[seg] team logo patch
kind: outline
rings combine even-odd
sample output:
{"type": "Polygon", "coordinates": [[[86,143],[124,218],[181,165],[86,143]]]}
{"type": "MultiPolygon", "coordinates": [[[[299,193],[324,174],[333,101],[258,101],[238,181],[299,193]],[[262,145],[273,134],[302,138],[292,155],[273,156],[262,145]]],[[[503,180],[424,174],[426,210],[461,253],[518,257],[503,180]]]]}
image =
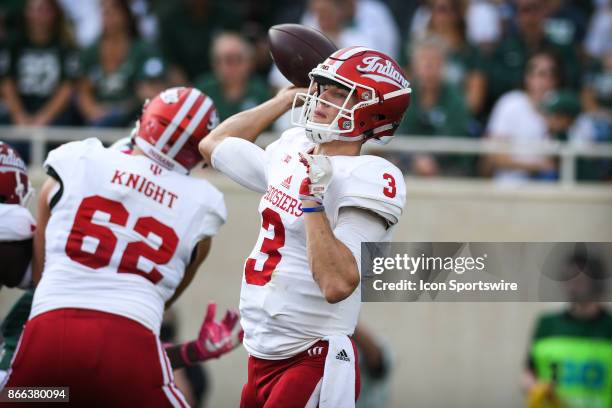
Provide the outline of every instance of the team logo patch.
{"type": "Polygon", "coordinates": [[[348,355],[344,349],[343,349],[336,355],[336,359],[349,362],[351,361],[348,355]]]}
{"type": "Polygon", "coordinates": [[[320,355],[323,353],[324,347],[314,347],[310,349],[307,352],[310,357],[312,357],[320,355]]]}
{"type": "Polygon", "coordinates": [[[287,189],[291,189],[290,188],[292,177],[292,175],[291,175],[286,178],[286,179],[281,182],[281,185],[287,189]]]}
{"type": "Polygon", "coordinates": [[[403,75],[403,74],[394,67],[391,61],[382,58],[377,56],[370,56],[362,59],[363,64],[356,67],[357,70],[364,73],[362,76],[373,80],[377,82],[385,82],[396,86],[399,88],[409,88],[409,82],[403,75]]]}
{"type": "Polygon", "coordinates": [[[155,164],[151,164],[150,167],[150,169],[154,175],[158,175],[162,173],[162,169],[159,165],[155,164]]]}
{"type": "Polygon", "coordinates": [[[289,163],[292,157],[290,156],[292,155],[287,154],[283,160],[284,163],[289,163]]]}
{"type": "Polygon", "coordinates": [[[180,88],[172,88],[162,92],[160,95],[160,99],[167,104],[173,104],[178,102],[179,100],[179,96],[178,92],[180,88]]]}

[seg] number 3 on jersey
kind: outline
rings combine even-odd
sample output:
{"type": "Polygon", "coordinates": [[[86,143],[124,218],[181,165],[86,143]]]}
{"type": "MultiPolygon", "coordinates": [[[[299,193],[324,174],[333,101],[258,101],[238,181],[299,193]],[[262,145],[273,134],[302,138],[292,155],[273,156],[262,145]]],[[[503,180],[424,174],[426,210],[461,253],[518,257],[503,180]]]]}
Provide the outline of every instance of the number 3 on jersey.
{"type": "Polygon", "coordinates": [[[281,259],[281,255],[279,249],[283,247],[285,243],[285,229],[279,214],[270,208],[266,208],[262,213],[262,228],[268,230],[272,225],[274,234],[274,239],[264,238],[259,252],[267,254],[267,258],[263,265],[262,270],[256,270],[256,259],[252,258],[248,258],[245,264],[245,279],[248,284],[263,286],[269,282],[272,274],[281,259]]]}
{"type": "Polygon", "coordinates": [[[384,195],[390,198],[394,198],[396,196],[397,190],[395,178],[390,174],[388,173],[384,173],[383,175],[383,179],[385,179],[388,183],[388,184],[383,190],[384,195]]]}
{"type": "MultiPolygon", "coordinates": [[[[84,198],[79,207],[65,247],[66,254],[74,261],[94,269],[98,269],[109,265],[117,243],[117,238],[110,228],[92,222],[94,215],[97,211],[108,214],[108,222],[123,227],[127,224],[129,213],[122,203],[96,195],[84,198]],[[91,237],[97,239],[98,243],[94,252],[87,252],[82,249],[85,237],[91,237]]],[[[154,267],[148,272],[138,268],[138,258],[144,257],[156,265],[162,265],[167,263],[171,260],[178,245],[179,239],[173,229],[152,217],[142,217],[137,219],[133,230],[145,238],[151,233],[157,235],[162,241],[157,250],[141,241],[131,242],[126,247],[117,270],[120,273],[132,273],[142,276],[155,284],[163,278],[160,272],[154,267]]]]}

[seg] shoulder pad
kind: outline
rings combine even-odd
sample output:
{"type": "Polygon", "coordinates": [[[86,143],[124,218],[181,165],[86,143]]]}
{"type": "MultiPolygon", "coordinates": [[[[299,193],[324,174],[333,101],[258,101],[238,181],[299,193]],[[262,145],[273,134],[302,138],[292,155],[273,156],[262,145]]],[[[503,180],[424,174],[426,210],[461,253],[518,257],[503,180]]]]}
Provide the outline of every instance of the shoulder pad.
{"type": "Polygon", "coordinates": [[[304,129],[300,127],[294,127],[285,131],[281,134],[280,138],[266,147],[266,152],[273,154],[280,152],[297,151],[305,151],[315,145],[306,136],[304,129]]]}
{"type": "Polygon", "coordinates": [[[90,138],[85,140],[66,143],[55,149],[50,152],[44,164],[44,168],[52,167],[60,178],[69,177],[76,165],[76,159],[83,157],[86,154],[96,149],[104,149],[104,147],[98,139],[94,138],[90,138]]]}
{"type": "Polygon", "coordinates": [[[338,187],[333,189],[337,191],[338,208],[349,206],[364,208],[372,211],[385,218],[390,225],[397,223],[402,213],[406,198],[406,188],[403,175],[398,168],[385,159],[375,156],[360,156],[358,157],[340,157],[332,158],[334,169],[333,183],[339,183],[338,187]]]}
{"type": "Polygon", "coordinates": [[[32,238],[35,226],[35,221],[28,209],[16,204],[0,204],[0,241],[20,241],[32,238]]]}

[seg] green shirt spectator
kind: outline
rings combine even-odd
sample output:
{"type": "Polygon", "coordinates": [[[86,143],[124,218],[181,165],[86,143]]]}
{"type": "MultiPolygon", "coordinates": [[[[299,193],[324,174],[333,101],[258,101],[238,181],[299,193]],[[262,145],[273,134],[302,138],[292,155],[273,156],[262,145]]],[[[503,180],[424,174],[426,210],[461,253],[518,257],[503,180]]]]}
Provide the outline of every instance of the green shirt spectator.
{"type": "Polygon", "coordinates": [[[28,0],[23,11],[24,24],[22,34],[13,35],[9,47],[9,51],[4,56],[4,77],[2,81],[2,96],[10,115],[10,122],[16,125],[32,125],[41,126],[54,124],[59,125],[73,124],[69,109],[73,88],[73,80],[77,76],[78,59],[73,48],[73,39],[62,10],[56,0],[28,0]]]}
{"type": "Polygon", "coordinates": [[[562,72],[566,85],[576,89],[579,85],[580,66],[577,51],[574,44],[559,44],[552,41],[548,38],[545,29],[546,10],[545,3],[540,0],[516,0],[516,19],[509,35],[505,36],[497,48],[483,60],[488,79],[488,99],[492,102],[508,91],[522,87],[526,64],[531,55],[542,49],[549,49],[554,51],[563,62],[562,72]]]}
{"type": "Polygon", "coordinates": [[[14,80],[16,88],[24,108],[27,112],[33,114],[44,106],[54,94],[63,81],[76,79],[78,75],[78,56],[75,49],[66,46],[56,40],[44,45],[36,44],[23,37],[12,46],[9,53],[8,76],[14,80]]]}
{"type": "Polygon", "coordinates": [[[123,104],[139,103],[134,91],[139,81],[163,76],[165,69],[164,63],[160,56],[156,55],[148,44],[141,40],[136,40],[131,43],[128,51],[120,65],[114,71],[107,71],[100,65],[100,45],[99,41],[83,52],[81,62],[83,75],[87,77],[92,83],[95,98],[102,103],[123,104]]]}
{"type": "MultiPolygon", "coordinates": [[[[470,116],[465,102],[458,89],[452,85],[446,83],[442,84],[437,97],[433,104],[429,106],[424,106],[419,94],[420,88],[419,83],[412,83],[413,91],[411,95],[412,99],[410,107],[406,112],[397,134],[403,135],[428,136],[465,137],[469,135],[470,116]]],[[[439,172],[446,175],[463,176],[472,175],[475,170],[475,157],[452,155],[438,155],[436,159],[439,172]]]]}
{"type": "Polygon", "coordinates": [[[149,85],[153,80],[162,83],[165,75],[165,66],[161,57],[155,53],[149,45],[139,38],[136,22],[128,3],[120,0],[103,0],[101,4],[103,33],[97,42],[82,53],[82,77],[78,99],[79,107],[88,125],[95,126],[126,126],[137,118],[142,104],[146,99],[153,96],[164,87],[163,84],[153,87],[149,85]]]}
{"type": "Polygon", "coordinates": [[[406,112],[398,133],[403,134],[426,136],[456,136],[463,137],[468,136],[469,118],[464,99],[459,91],[455,86],[447,83],[442,83],[437,97],[433,104],[429,106],[424,106],[419,94],[420,86],[418,82],[413,82],[411,85],[413,90],[411,96],[411,103],[410,107],[406,112]]]}
{"type": "Polygon", "coordinates": [[[252,45],[238,33],[226,32],[219,35],[214,39],[211,52],[213,67],[213,73],[202,75],[196,82],[196,86],[209,96],[214,102],[221,120],[225,119],[234,114],[260,104],[268,99],[270,95],[266,85],[262,80],[253,75],[254,61],[254,51],[252,45]]]}
{"type": "Polygon", "coordinates": [[[212,1],[183,1],[173,2],[160,12],[160,33],[159,44],[165,58],[171,66],[170,75],[172,83],[185,85],[183,84],[193,81],[204,72],[210,71],[211,67],[210,54],[211,44],[215,35],[224,30],[236,30],[240,28],[240,21],[235,11],[228,2],[212,1]]]}
{"type": "Polygon", "coordinates": [[[578,318],[568,311],[542,316],[537,324],[529,351],[528,368],[539,382],[552,382],[555,376],[554,391],[561,401],[564,407],[612,407],[612,316],[602,308],[598,313],[589,318],[578,318]]]}
{"type": "Polygon", "coordinates": [[[236,99],[231,99],[225,96],[221,82],[212,74],[207,74],[198,78],[195,83],[195,87],[201,90],[213,100],[219,116],[220,120],[224,120],[237,113],[254,107],[264,102],[270,98],[270,93],[266,83],[258,77],[253,77],[248,81],[247,86],[243,95],[236,99]]]}

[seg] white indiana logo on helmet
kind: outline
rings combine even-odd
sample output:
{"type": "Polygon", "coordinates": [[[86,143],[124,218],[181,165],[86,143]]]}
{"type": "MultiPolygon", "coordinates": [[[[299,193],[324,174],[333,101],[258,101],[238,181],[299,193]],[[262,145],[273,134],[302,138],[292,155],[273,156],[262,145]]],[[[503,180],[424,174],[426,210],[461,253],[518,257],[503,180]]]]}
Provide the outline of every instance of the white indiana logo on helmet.
{"type": "Polygon", "coordinates": [[[394,134],[409,103],[411,90],[409,82],[395,61],[383,53],[364,47],[349,47],[337,51],[310,72],[311,83],[307,93],[298,93],[294,99],[291,115],[292,124],[305,128],[307,138],[316,143],[325,143],[333,140],[354,141],[372,140],[386,144],[394,134]],[[341,106],[319,97],[320,84],[334,84],[349,91],[341,106]],[[314,121],[316,107],[320,104],[334,108],[338,113],[329,124],[314,121]],[[350,107],[351,100],[356,102],[350,107]],[[303,102],[302,106],[298,106],[299,102],[303,102]]]}
{"type": "Polygon", "coordinates": [[[25,163],[18,153],[8,144],[0,142],[0,194],[9,199],[9,203],[15,202],[22,206],[27,206],[34,192],[27,174],[27,168],[25,163]],[[10,200],[11,196],[15,200],[10,200]]]}

